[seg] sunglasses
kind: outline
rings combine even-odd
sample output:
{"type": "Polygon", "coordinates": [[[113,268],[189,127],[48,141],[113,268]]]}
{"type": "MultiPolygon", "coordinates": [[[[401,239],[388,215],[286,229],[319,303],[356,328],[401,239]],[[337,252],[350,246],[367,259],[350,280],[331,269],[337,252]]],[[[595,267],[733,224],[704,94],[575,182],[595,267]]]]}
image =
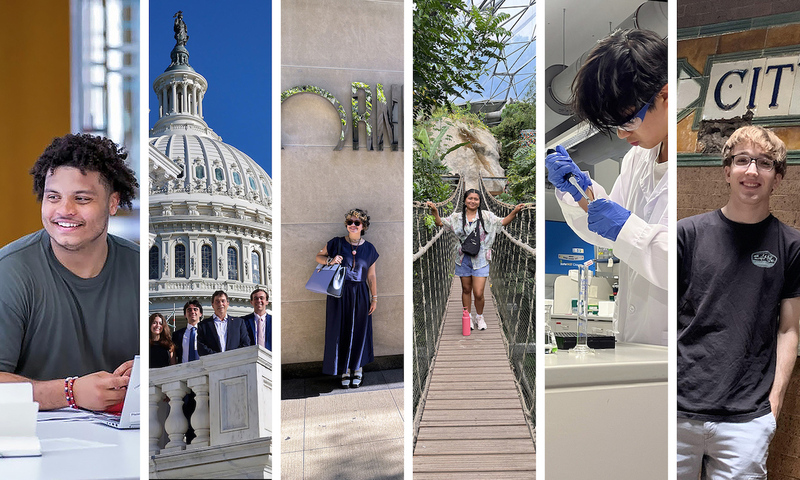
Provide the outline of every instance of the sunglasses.
{"type": "Polygon", "coordinates": [[[349,226],[353,225],[357,226],[361,226],[361,221],[357,220],[352,220],[348,219],[345,223],[349,226]]]}
{"type": "Polygon", "coordinates": [[[648,109],[653,103],[656,97],[660,90],[653,95],[649,101],[645,103],[643,107],[629,120],[623,124],[617,127],[618,129],[629,132],[634,131],[640,127],[644,119],[648,109]]]}

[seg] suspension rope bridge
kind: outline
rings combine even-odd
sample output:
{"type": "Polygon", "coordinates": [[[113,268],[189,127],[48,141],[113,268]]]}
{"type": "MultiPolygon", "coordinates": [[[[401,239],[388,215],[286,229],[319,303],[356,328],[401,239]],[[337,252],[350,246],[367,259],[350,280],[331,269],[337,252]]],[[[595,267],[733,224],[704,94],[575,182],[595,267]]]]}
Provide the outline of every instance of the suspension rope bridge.
{"type": "MultiPolygon", "coordinates": [[[[474,330],[469,337],[461,334],[461,287],[459,279],[453,276],[454,262],[459,243],[454,235],[441,228],[430,228],[424,223],[428,210],[424,203],[414,202],[414,378],[413,391],[415,438],[414,455],[414,477],[422,479],[451,478],[456,475],[460,478],[535,478],[535,326],[534,322],[535,234],[535,211],[533,207],[523,208],[495,239],[484,313],[488,329],[484,331],[474,330]]],[[[461,208],[465,185],[462,177],[450,197],[436,206],[443,217],[461,208]]],[[[482,206],[501,217],[507,216],[514,207],[494,199],[481,182],[482,206]]]]}

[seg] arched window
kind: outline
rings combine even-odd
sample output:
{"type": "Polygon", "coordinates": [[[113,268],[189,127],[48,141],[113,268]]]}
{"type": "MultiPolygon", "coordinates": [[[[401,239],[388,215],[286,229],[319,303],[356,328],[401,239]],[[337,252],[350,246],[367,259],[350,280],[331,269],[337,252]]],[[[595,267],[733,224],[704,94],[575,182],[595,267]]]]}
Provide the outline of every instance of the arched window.
{"type": "Polygon", "coordinates": [[[186,260],[186,249],[185,245],[181,244],[177,244],[175,247],[175,262],[174,266],[175,270],[175,277],[187,277],[186,260]]]}
{"type": "Polygon", "coordinates": [[[228,280],[239,280],[238,271],[238,255],[236,249],[230,246],[227,251],[228,267],[228,280]]]}
{"type": "Polygon", "coordinates": [[[254,284],[261,284],[260,265],[260,257],[257,251],[253,251],[251,256],[252,268],[252,276],[254,284]]]}
{"type": "Polygon", "coordinates": [[[212,258],[212,253],[210,245],[203,245],[201,248],[201,276],[205,278],[211,278],[212,258]]]}
{"type": "Polygon", "coordinates": [[[159,266],[159,248],[155,245],[150,248],[149,253],[149,279],[154,280],[158,280],[160,271],[159,266]]]}

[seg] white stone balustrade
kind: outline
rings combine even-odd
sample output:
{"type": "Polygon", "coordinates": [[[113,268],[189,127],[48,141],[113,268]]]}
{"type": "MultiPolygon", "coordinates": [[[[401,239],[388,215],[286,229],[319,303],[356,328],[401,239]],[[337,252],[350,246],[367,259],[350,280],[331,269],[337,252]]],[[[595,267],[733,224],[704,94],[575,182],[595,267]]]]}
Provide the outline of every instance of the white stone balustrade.
{"type": "Polygon", "coordinates": [[[201,357],[198,361],[150,370],[149,399],[149,446],[151,475],[160,478],[178,478],[190,476],[198,472],[224,471],[229,474],[233,468],[241,478],[271,478],[272,386],[272,354],[262,347],[252,346],[201,357]],[[196,436],[188,446],[184,441],[189,424],[183,413],[184,398],[190,391],[195,394],[196,407],[190,421],[196,436]],[[169,412],[165,421],[159,420],[158,409],[168,402],[169,412]],[[229,452],[217,459],[221,451],[229,452]],[[165,432],[168,439],[163,438],[165,432]]]}

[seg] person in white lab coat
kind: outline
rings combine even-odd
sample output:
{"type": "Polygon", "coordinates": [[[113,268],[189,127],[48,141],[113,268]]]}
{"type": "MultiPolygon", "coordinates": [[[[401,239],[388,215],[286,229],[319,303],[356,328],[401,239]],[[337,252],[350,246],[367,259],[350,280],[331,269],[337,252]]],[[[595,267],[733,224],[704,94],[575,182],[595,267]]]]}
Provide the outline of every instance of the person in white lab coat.
{"type": "Polygon", "coordinates": [[[549,179],[557,188],[556,195],[567,223],[583,240],[603,248],[613,248],[614,253],[621,261],[619,269],[619,341],[667,345],[668,221],[668,116],[667,45],[656,33],[642,30],[623,30],[615,32],[599,42],[589,55],[574,80],[572,106],[576,116],[587,121],[603,133],[616,132],[618,137],[629,142],[633,146],[623,159],[619,176],[610,194],[577,167],[565,149],[560,145],[546,159],[549,179]],[[593,200],[590,204],[568,180],[571,175],[593,200]]]}

